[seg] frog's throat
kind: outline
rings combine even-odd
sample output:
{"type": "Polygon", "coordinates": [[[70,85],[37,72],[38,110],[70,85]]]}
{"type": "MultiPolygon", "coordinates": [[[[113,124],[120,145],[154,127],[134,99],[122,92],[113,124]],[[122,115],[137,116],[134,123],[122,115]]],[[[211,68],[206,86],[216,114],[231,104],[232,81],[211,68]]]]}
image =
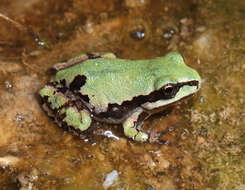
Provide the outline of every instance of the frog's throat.
{"type": "Polygon", "coordinates": [[[141,105],[144,109],[151,110],[157,108],[166,106],[176,102],[180,100],[190,96],[196,93],[200,88],[200,86],[192,86],[186,85],[182,87],[181,87],[175,97],[168,99],[162,99],[155,102],[147,102],[141,105]]]}

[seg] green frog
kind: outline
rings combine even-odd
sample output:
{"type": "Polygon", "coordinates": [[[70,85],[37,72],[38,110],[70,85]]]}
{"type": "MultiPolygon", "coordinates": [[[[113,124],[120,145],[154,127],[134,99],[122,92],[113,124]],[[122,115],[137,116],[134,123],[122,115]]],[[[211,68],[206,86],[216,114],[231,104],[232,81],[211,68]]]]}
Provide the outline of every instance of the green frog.
{"type": "Polygon", "coordinates": [[[144,120],[153,114],[162,110],[169,105],[179,101],[196,93],[201,88],[201,79],[197,71],[187,66],[179,53],[172,52],[162,57],[157,57],[153,59],[135,60],[122,59],[118,58],[112,53],[104,53],[82,54],[72,58],[65,62],[59,63],[52,67],[56,70],[56,74],[50,82],[40,89],[39,93],[41,97],[44,110],[57,122],[59,126],[71,128],[77,131],[83,131],[89,128],[93,120],[115,124],[122,124],[124,133],[128,137],[136,141],[144,142],[149,139],[149,135],[141,130],[144,120]]]}

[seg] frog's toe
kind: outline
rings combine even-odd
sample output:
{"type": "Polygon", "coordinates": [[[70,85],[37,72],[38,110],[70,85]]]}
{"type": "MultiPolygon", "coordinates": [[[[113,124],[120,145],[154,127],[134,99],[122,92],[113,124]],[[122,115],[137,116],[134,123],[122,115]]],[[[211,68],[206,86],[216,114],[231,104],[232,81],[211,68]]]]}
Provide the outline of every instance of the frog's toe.
{"type": "Polygon", "coordinates": [[[148,140],[148,135],[145,133],[141,131],[138,131],[135,127],[131,121],[127,121],[129,122],[125,122],[124,125],[124,133],[127,137],[131,138],[136,141],[140,142],[144,142],[148,140]]]}
{"type": "MultiPolygon", "coordinates": [[[[136,109],[132,115],[123,123],[124,133],[127,137],[131,138],[136,141],[140,142],[144,142],[148,140],[148,135],[145,133],[139,130],[140,126],[144,123],[141,121],[142,122],[137,122],[139,118],[139,116],[143,113],[143,109],[139,108],[137,109],[136,109]]],[[[145,116],[147,116],[146,113],[145,116]]]]}
{"type": "Polygon", "coordinates": [[[133,127],[132,126],[130,120],[129,122],[125,122],[124,125],[124,133],[127,137],[132,138],[134,138],[137,134],[138,133],[137,129],[136,129],[133,127]]]}
{"type": "Polygon", "coordinates": [[[148,134],[147,134],[143,132],[139,131],[137,135],[135,136],[134,140],[140,142],[144,142],[148,140],[148,134]]]}
{"type": "Polygon", "coordinates": [[[76,108],[72,107],[69,108],[65,110],[66,117],[62,120],[66,122],[68,126],[71,126],[75,128],[76,129],[80,129],[78,130],[83,131],[87,129],[91,124],[91,118],[89,114],[86,110],[83,110],[79,112],[76,108]]]}

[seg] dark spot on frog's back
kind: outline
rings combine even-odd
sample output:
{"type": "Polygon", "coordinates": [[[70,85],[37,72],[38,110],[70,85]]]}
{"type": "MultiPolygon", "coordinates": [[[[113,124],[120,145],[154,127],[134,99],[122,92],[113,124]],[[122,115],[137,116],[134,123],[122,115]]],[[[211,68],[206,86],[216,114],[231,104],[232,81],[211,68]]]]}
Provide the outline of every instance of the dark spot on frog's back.
{"type": "Polygon", "coordinates": [[[80,90],[80,89],[86,82],[86,76],[82,75],[78,75],[78,77],[77,75],[71,83],[70,83],[69,87],[71,91],[73,91],[80,90]]]}

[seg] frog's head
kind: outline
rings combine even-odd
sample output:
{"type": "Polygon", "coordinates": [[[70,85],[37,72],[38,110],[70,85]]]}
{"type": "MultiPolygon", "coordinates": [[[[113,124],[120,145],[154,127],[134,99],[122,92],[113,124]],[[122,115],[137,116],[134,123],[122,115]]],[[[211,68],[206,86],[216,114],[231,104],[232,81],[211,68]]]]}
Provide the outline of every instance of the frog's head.
{"type": "Polygon", "coordinates": [[[158,94],[158,98],[153,102],[148,102],[143,105],[143,107],[150,110],[153,109],[169,105],[191,95],[195,94],[201,87],[201,79],[198,73],[193,69],[187,66],[184,61],[181,55],[177,53],[170,53],[165,56],[157,58],[155,64],[153,64],[153,68],[155,76],[156,76],[154,86],[156,94],[158,94]]]}

